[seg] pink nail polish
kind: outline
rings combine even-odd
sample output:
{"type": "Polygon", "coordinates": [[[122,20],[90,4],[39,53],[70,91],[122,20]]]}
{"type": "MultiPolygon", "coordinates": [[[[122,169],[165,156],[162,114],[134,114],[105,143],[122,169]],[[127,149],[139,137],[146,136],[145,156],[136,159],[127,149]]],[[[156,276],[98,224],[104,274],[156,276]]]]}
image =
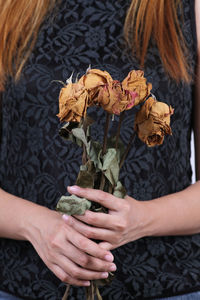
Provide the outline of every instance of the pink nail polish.
{"type": "Polygon", "coordinates": [[[69,191],[73,192],[77,192],[81,189],[77,186],[70,186],[68,187],[69,191]]]}
{"type": "Polygon", "coordinates": [[[116,271],[117,268],[116,265],[113,264],[110,268],[110,271],[116,271]]]}
{"type": "Polygon", "coordinates": [[[104,272],[101,274],[101,278],[107,278],[108,276],[108,272],[104,272]]]}
{"type": "Polygon", "coordinates": [[[68,221],[69,217],[68,215],[64,214],[63,213],[62,217],[64,221],[68,221]]]}
{"type": "Polygon", "coordinates": [[[111,254],[107,254],[105,257],[105,260],[109,262],[112,262],[114,258],[113,257],[111,254]]]}

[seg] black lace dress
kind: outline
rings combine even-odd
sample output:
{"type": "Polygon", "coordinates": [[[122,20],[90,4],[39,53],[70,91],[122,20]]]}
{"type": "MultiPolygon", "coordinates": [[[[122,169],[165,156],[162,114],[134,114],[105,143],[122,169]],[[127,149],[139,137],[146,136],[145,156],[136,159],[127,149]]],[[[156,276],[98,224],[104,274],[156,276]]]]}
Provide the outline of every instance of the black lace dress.
{"type": "MultiPolygon", "coordinates": [[[[123,24],[129,1],[119,0],[64,0],[54,17],[46,20],[40,32],[36,47],[24,69],[21,79],[16,85],[10,80],[3,96],[3,122],[0,158],[0,175],[1,187],[8,192],[53,209],[61,194],[66,194],[66,185],[72,185],[75,181],[81,160],[81,149],[77,146],[64,141],[58,136],[59,122],[56,116],[58,112],[58,96],[61,86],[56,80],[64,81],[73,73],[82,75],[89,66],[108,71],[114,79],[122,80],[130,70],[138,68],[138,63],[124,47],[122,35],[123,24]]],[[[138,138],[135,142],[121,172],[121,180],[124,184],[129,195],[139,200],[148,200],[184,189],[191,183],[190,148],[191,118],[193,95],[193,86],[182,83],[178,85],[165,74],[156,48],[153,43],[148,53],[145,75],[153,85],[153,92],[157,99],[173,106],[175,110],[172,120],[173,135],[166,137],[163,146],[148,149],[138,138]]],[[[189,236],[144,238],[121,247],[113,251],[117,268],[115,279],[110,286],[104,287],[101,292],[104,299],[111,300],[152,299],[200,290],[200,234],[189,236]]],[[[0,288],[23,299],[52,300],[61,299],[65,286],[45,266],[29,242],[0,239],[0,288]]],[[[182,0],[185,18],[182,28],[191,54],[191,67],[195,69],[196,52],[193,7],[193,0],[182,0]]],[[[127,111],[122,127],[122,141],[126,144],[132,132],[135,109],[127,111]]],[[[92,116],[97,120],[91,134],[96,139],[102,139],[103,126],[105,119],[104,111],[91,110],[92,116]]],[[[71,290],[70,300],[84,299],[84,288],[71,290]]],[[[112,126],[116,127],[117,117],[112,126]]]]}

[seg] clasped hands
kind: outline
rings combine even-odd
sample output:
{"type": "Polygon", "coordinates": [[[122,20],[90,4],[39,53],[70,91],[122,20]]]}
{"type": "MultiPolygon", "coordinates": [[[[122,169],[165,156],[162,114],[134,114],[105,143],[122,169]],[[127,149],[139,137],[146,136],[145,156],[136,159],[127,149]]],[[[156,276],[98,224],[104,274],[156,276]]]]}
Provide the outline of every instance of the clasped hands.
{"type": "Polygon", "coordinates": [[[113,262],[114,258],[110,250],[114,249],[122,245],[145,236],[146,221],[146,217],[149,212],[145,205],[145,201],[138,201],[128,196],[123,200],[103,191],[86,188],[81,188],[77,186],[68,187],[69,193],[97,202],[108,209],[108,213],[94,212],[87,210],[84,215],[77,215],[73,216],[61,215],[57,212],[43,207],[38,207],[39,211],[30,218],[29,225],[31,225],[26,227],[28,231],[27,238],[32,244],[41,258],[50,270],[62,281],[72,285],[83,286],[89,286],[91,280],[107,278],[109,273],[116,270],[116,266],[113,262]],[[95,240],[101,241],[97,244],[95,240]]]}
{"type": "Polygon", "coordinates": [[[108,214],[95,212],[87,210],[84,215],[69,216],[65,216],[65,222],[86,237],[90,239],[101,240],[99,244],[101,247],[107,250],[112,250],[122,245],[140,238],[144,236],[143,227],[143,208],[142,203],[128,196],[123,199],[118,198],[108,193],[98,190],[86,188],[81,188],[77,186],[68,187],[68,192],[95,202],[100,204],[108,209],[108,214]]]}

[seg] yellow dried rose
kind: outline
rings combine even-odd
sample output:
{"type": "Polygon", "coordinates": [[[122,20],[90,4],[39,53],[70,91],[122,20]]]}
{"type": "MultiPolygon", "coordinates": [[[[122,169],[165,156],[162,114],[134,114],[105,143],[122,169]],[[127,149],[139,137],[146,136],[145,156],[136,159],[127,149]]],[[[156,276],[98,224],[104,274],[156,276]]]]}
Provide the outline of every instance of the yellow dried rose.
{"type": "Polygon", "coordinates": [[[128,95],[125,90],[123,90],[120,82],[116,80],[114,80],[109,84],[105,85],[99,88],[99,91],[97,99],[97,103],[106,111],[111,114],[119,114],[126,109],[128,105],[130,100],[128,95]]]}
{"type": "Polygon", "coordinates": [[[60,121],[71,122],[80,122],[81,118],[85,117],[88,105],[88,95],[87,91],[82,84],[78,83],[69,83],[61,89],[59,97],[59,113],[57,116],[59,117],[60,121]]]}
{"type": "Polygon", "coordinates": [[[144,72],[140,70],[134,70],[130,71],[126,78],[122,81],[122,88],[128,92],[129,96],[129,104],[126,109],[131,109],[132,107],[137,105],[145,100],[150,94],[152,87],[151,83],[147,83],[147,81],[145,77],[144,76],[144,72]]]}
{"type": "Polygon", "coordinates": [[[80,78],[79,83],[81,84],[87,89],[89,97],[89,105],[93,105],[97,99],[95,99],[96,95],[98,94],[99,88],[100,87],[108,84],[108,85],[112,84],[113,79],[112,78],[110,74],[106,71],[102,71],[98,69],[90,69],[80,78]]]}
{"type": "Polygon", "coordinates": [[[153,97],[149,97],[141,108],[137,113],[135,118],[134,129],[137,133],[139,138],[150,147],[157,145],[162,145],[165,135],[170,134],[171,136],[172,132],[170,126],[170,117],[173,113],[173,109],[165,103],[156,101],[153,97]]]}

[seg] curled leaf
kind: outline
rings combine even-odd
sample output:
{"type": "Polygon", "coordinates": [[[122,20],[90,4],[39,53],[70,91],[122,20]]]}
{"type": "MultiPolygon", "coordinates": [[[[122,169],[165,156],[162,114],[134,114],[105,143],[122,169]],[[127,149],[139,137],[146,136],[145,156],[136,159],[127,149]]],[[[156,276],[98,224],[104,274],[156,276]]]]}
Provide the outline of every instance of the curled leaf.
{"type": "Polygon", "coordinates": [[[114,190],[113,195],[119,198],[123,199],[126,195],[126,190],[123,185],[122,185],[120,181],[119,180],[114,188],[114,190]]]}
{"type": "Polygon", "coordinates": [[[56,209],[58,211],[65,214],[72,215],[82,215],[84,214],[86,210],[90,209],[91,205],[91,202],[88,200],[84,198],[81,198],[75,195],[70,195],[72,196],[61,196],[61,197],[57,204],[56,209]]]}

